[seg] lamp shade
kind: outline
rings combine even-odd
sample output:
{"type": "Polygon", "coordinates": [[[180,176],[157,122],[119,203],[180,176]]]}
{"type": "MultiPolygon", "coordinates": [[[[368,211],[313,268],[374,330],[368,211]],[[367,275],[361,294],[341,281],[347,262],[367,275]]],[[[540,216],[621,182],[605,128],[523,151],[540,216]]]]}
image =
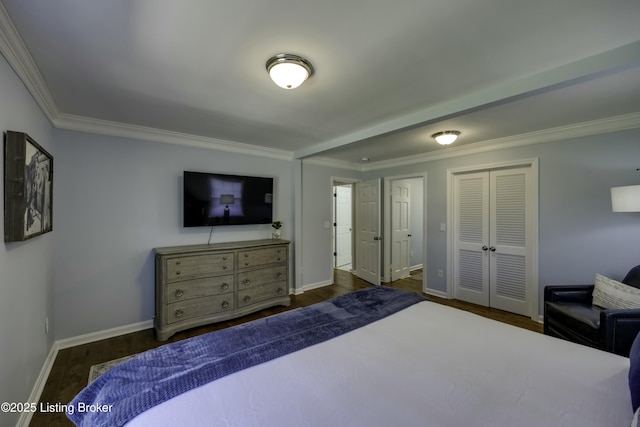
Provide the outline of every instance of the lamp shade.
{"type": "Polygon", "coordinates": [[[268,72],[272,80],[279,86],[285,89],[294,89],[301,85],[313,72],[313,67],[309,61],[299,56],[290,54],[279,54],[267,60],[266,67],[268,72]]]}
{"type": "Polygon", "coordinates": [[[612,208],[613,212],[640,212],[640,185],[616,187],[611,188],[612,208]]]}
{"type": "Polygon", "coordinates": [[[220,204],[223,205],[234,204],[235,199],[234,195],[228,194],[224,194],[220,196],[220,204]]]}

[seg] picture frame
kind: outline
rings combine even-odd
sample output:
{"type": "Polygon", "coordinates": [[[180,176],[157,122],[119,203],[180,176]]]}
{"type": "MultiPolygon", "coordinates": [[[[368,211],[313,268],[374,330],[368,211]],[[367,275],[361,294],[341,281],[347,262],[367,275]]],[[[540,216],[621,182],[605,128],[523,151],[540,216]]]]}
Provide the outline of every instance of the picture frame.
{"type": "Polygon", "coordinates": [[[53,231],[53,157],[26,133],[13,131],[6,131],[4,137],[4,242],[10,242],[23,241],[53,231]]]}

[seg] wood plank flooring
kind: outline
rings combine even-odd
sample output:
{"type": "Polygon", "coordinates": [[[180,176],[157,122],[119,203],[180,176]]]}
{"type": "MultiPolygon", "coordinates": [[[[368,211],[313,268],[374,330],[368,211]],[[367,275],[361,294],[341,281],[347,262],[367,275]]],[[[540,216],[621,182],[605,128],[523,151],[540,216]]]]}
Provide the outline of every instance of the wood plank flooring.
{"type": "MultiPolygon", "coordinates": [[[[168,342],[173,342],[208,332],[225,328],[295,308],[306,306],[344,294],[354,290],[366,288],[371,285],[348,272],[335,269],[334,285],[308,291],[300,295],[292,295],[292,304],[288,307],[274,307],[241,318],[189,330],[178,333],[165,342],[156,341],[152,329],[142,331],[74,347],[60,350],[42,394],[40,401],[45,404],[67,403],[86,386],[90,367],[93,365],[151,349],[168,342]]],[[[427,296],[430,300],[474,313],[516,326],[542,333],[542,325],[525,317],[490,308],[482,307],[459,301],[427,296]]],[[[34,413],[30,427],[73,426],[63,413],[34,413]]],[[[386,285],[421,293],[422,281],[410,278],[405,278],[386,285]]]]}

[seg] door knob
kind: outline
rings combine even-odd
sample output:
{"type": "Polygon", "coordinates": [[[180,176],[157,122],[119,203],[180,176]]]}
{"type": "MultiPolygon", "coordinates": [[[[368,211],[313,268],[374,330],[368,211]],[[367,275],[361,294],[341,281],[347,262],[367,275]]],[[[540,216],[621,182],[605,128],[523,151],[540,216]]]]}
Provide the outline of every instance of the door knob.
{"type": "Polygon", "coordinates": [[[493,247],[488,248],[491,250],[489,251],[495,252],[496,250],[496,248],[492,246],[493,247]]]}
{"type": "Polygon", "coordinates": [[[489,249],[488,246],[484,245],[483,247],[482,245],[482,250],[485,251],[489,249]]]}

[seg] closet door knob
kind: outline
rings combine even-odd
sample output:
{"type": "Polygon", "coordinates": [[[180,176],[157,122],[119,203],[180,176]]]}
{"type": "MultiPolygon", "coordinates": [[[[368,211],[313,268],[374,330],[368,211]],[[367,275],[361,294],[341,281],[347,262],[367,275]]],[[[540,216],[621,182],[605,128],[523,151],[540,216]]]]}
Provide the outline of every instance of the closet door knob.
{"type": "Polygon", "coordinates": [[[491,248],[490,246],[490,251],[495,252],[496,250],[496,248],[492,246],[491,248]]]}
{"type": "Polygon", "coordinates": [[[483,247],[482,245],[482,250],[485,251],[489,249],[485,244],[483,247]]]}

